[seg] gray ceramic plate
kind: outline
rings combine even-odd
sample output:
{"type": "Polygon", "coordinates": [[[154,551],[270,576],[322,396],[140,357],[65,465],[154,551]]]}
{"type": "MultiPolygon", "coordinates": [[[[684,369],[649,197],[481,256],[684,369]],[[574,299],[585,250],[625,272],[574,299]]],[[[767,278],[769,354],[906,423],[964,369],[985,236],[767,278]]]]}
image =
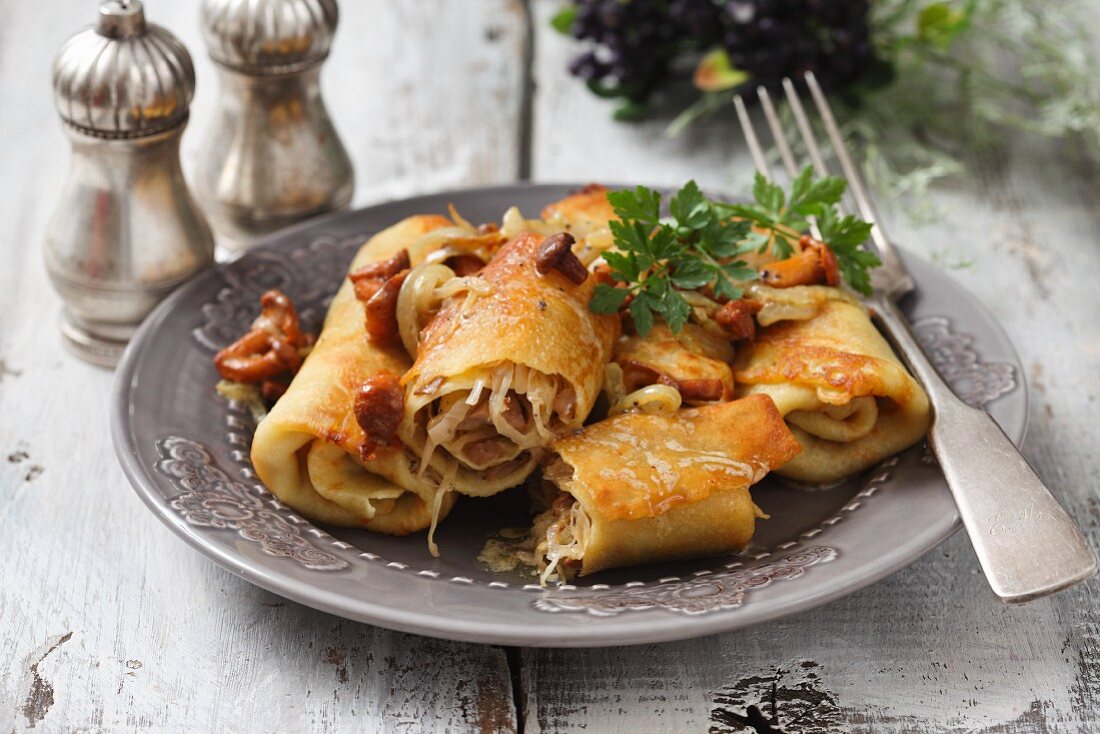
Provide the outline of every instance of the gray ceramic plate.
{"type": "MultiPolygon", "coordinates": [[[[449,202],[472,221],[495,221],[510,204],[532,215],[576,186],[530,185],[459,191],[396,202],[316,220],[276,235],[235,262],[214,268],[177,291],[147,319],[117,369],[111,431],[126,474],[149,508],[179,536],[231,572],[286,598],[350,619],[429,636],[511,645],[598,646],[664,641],[727,631],[811,608],[862,588],[909,564],[958,529],[958,516],[936,466],[920,446],[839,487],[810,493],[769,478],[753,495],[772,519],[760,523],[752,546],[742,555],[605,572],[564,588],[540,589],[529,576],[492,574],[475,559],[484,542],[495,530],[527,521],[520,493],[461,501],[436,534],[443,557],[429,556],[423,534],[400,538],[315,526],[276,501],[255,477],[248,456],[254,423],[244,408],[216,397],[212,354],[248,328],[262,291],[277,287],[290,294],[310,328],[317,328],[354,252],[371,234],[412,213],[443,212],[449,202]]],[[[1008,340],[984,308],[943,273],[912,257],[905,257],[920,288],[910,307],[919,334],[957,390],[973,403],[985,405],[1018,444],[1025,430],[1027,399],[1019,363],[1008,340]]]]}

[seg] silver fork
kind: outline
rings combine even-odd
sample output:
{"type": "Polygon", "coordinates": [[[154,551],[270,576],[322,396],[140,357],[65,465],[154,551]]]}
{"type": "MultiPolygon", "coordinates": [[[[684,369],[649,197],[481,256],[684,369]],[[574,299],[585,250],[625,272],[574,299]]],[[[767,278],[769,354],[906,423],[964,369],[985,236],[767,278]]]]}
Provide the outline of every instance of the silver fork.
{"type": "MultiPolygon", "coordinates": [[[[916,288],[880,222],[860,174],[847,151],[826,98],[812,73],[806,74],[806,82],[860,216],[874,224],[871,237],[883,264],[873,274],[874,295],[866,301],[879,327],[885,332],[929,396],[934,416],[927,439],[938,460],[982,568],[995,594],[1004,602],[1019,603],[1049,595],[1095,575],[1098,561],[1082,533],[991,416],[962,402],[937,372],[916,340],[897,302],[916,288]],[[1013,522],[1004,522],[1006,511],[1013,522]]],[[[785,79],[782,85],[806,150],[817,175],[828,175],[828,169],[793,81],[785,79]]],[[[767,90],[762,87],[756,91],[785,170],[793,177],[797,172],[793,154],[767,90]]],[[[770,179],[770,169],[742,97],[734,99],[742,130],[757,169],[770,179]]]]}

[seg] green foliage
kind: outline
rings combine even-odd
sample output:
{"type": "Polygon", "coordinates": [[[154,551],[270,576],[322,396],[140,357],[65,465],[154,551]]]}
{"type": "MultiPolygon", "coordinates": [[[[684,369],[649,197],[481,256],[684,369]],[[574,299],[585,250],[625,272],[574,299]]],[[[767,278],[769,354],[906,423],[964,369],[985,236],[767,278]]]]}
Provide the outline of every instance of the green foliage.
{"type": "Polygon", "coordinates": [[[558,32],[565,35],[571,34],[570,33],[577,14],[577,7],[569,3],[563,7],[553,15],[550,21],[551,26],[558,32]]]}
{"type": "Polygon", "coordinates": [[[809,226],[809,218],[815,219],[823,240],[835,252],[842,275],[852,288],[867,296],[871,293],[869,268],[882,264],[874,254],[861,248],[870,234],[872,225],[852,215],[841,216],[837,208],[846,188],[846,182],[838,177],[813,178],[813,167],[807,166],[793,179],[789,196],[783,189],[757,173],[754,186],[754,203],[746,205],[723,205],[722,209],[731,215],[743,218],[769,234],[759,240],[759,252],[771,250],[776,257],[783,258],[790,256],[799,237],[809,226]]]}
{"type": "Polygon", "coordinates": [[[944,49],[948,48],[957,35],[968,28],[970,17],[970,9],[965,10],[954,7],[948,2],[934,2],[920,10],[917,16],[917,36],[922,41],[944,49]]]}
{"type": "Polygon", "coordinates": [[[648,335],[657,317],[663,318],[673,332],[679,332],[691,315],[691,308],[681,293],[709,287],[719,299],[740,299],[744,283],[756,279],[758,273],[739,257],[751,251],[772,248],[777,257],[789,257],[811,218],[815,218],[824,238],[836,254],[841,272],[853,289],[870,294],[869,269],[881,264],[875,254],[862,249],[872,225],[853,216],[840,216],[836,206],[845,190],[844,180],[830,177],[815,179],[809,166],[794,179],[789,192],[758,174],[753,191],[754,203],[735,206],[709,200],[691,180],[669,200],[669,217],[661,217],[661,194],[644,186],[607,194],[618,219],[610,225],[616,248],[603,254],[614,280],[625,287],[599,284],[589,305],[595,313],[616,313],[631,296],[628,310],[640,335],[648,335]],[[752,227],[768,231],[764,236],[752,227]]]}

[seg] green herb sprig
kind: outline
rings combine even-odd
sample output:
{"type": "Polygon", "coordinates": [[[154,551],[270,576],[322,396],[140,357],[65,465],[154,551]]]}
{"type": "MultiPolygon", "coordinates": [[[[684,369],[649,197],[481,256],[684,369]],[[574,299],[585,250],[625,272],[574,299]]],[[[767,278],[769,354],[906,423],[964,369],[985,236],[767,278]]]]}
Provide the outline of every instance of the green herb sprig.
{"type": "Polygon", "coordinates": [[[718,205],[724,214],[747,220],[765,233],[754,232],[752,236],[759,243],[758,250],[763,253],[769,250],[778,258],[789,257],[794,251],[795,245],[809,226],[810,217],[815,219],[821,238],[834,251],[842,275],[851,287],[864,295],[871,295],[869,269],[882,264],[875,254],[862,248],[870,234],[873,225],[854,215],[840,215],[838,205],[846,189],[846,182],[840,177],[825,177],[814,180],[812,167],[806,166],[792,182],[789,194],[757,172],[753,192],[755,201],[750,204],[718,205]]]}
{"type": "Polygon", "coordinates": [[[809,166],[792,181],[790,192],[757,174],[752,204],[726,204],[705,198],[695,182],[690,181],[669,200],[669,216],[661,217],[661,194],[645,187],[607,193],[618,220],[610,225],[616,248],[603,254],[614,280],[626,287],[598,284],[590,304],[591,311],[608,314],[617,312],[631,296],[628,311],[640,336],[648,335],[657,317],[664,319],[674,333],[679,332],[691,315],[691,307],[681,293],[708,286],[719,299],[740,299],[744,284],[758,278],[757,272],[739,257],[752,251],[771,252],[780,259],[790,256],[812,217],[837,258],[841,274],[854,289],[869,295],[871,291],[869,269],[880,264],[876,255],[862,248],[872,226],[852,215],[841,216],[836,206],[845,190],[845,181],[831,176],[815,180],[809,166]]]}
{"type": "Polygon", "coordinates": [[[633,296],[628,308],[638,333],[644,336],[651,330],[656,315],[662,317],[674,332],[679,332],[691,314],[691,308],[680,292],[709,286],[721,297],[735,299],[742,295],[741,283],[756,278],[756,272],[737,256],[754,249],[754,243],[748,237],[752,227],[748,221],[736,220],[722,214],[717,204],[704,196],[694,181],[689,181],[669,202],[670,217],[661,218],[661,194],[645,187],[608,193],[608,199],[619,219],[610,225],[617,249],[603,253],[614,280],[627,284],[625,288],[601,284],[596,289],[589,307],[597,313],[615,313],[629,296],[633,296]]]}

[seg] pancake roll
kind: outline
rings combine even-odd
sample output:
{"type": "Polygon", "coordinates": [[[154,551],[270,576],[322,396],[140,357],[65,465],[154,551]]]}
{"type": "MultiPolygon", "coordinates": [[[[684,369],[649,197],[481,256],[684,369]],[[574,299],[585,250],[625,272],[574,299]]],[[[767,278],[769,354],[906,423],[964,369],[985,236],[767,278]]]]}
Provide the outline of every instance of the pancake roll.
{"type": "MultiPolygon", "coordinates": [[[[333,525],[360,528],[399,536],[429,527],[435,519],[447,514],[455,498],[436,496],[432,477],[420,474],[418,457],[402,445],[385,451],[373,451],[355,415],[356,397],[366,381],[378,375],[402,376],[413,363],[400,343],[383,343],[368,336],[363,304],[356,297],[356,284],[346,279],[332,301],[318,340],[287,389],[256,429],[250,453],[257,475],[276,497],[308,518],[333,525]]],[[[440,216],[411,216],[371,238],[356,255],[351,266],[352,272],[396,257],[433,231],[454,226],[452,221],[440,216]]]]}
{"type": "Polygon", "coordinates": [[[774,402],[805,451],[776,472],[781,475],[812,484],[830,484],[864,470],[922,440],[932,420],[928,399],[923,389],[907,371],[871,321],[866,309],[843,291],[825,286],[803,286],[766,294],[758,290],[755,297],[772,299],[757,315],[770,325],[760,329],[754,341],[740,344],[733,366],[737,396],[767,395],[774,402]]]}
{"type": "Polygon", "coordinates": [[[670,415],[632,411],[598,422],[555,441],[542,479],[554,487],[547,509],[534,520],[536,556],[542,581],[555,576],[566,579],[616,567],[728,553],[742,549],[752,537],[759,512],[748,491],[770,471],[785,464],[801,450],[770,398],[759,394],[739,400],[684,409],[670,415]]]}
{"type": "MultiPolygon", "coordinates": [[[[595,281],[577,261],[569,274],[553,267],[537,266],[545,236],[525,231],[507,243],[477,275],[478,285],[469,287],[468,296],[448,299],[416,336],[416,360],[401,380],[405,391],[405,416],[400,429],[401,440],[419,455],[422,469],[432,468],[460,493],[485,497],[521,483],[534,469],[545,449],[559,435],[581,426],[596,401],[618,329],[618,318],[593,314],[588,308],[595,281]]],[[[563,238],[561,249],[563,258],[574,241],[566,235],[554,235],[563,238]]]]}

